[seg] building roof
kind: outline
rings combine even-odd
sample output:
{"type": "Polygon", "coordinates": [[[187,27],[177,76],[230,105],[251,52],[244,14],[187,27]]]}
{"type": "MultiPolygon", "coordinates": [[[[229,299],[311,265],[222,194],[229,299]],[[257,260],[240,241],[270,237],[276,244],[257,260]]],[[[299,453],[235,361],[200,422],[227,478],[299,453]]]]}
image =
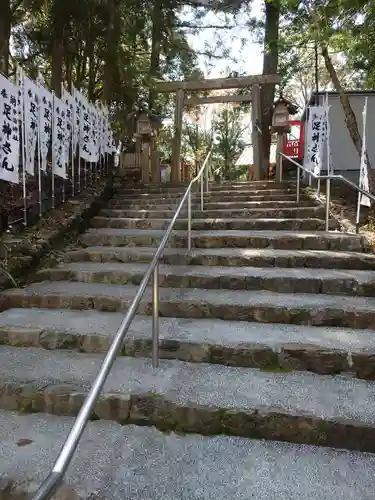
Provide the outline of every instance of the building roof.
{"type": "MultiPolygon", "coordinates": [[[[235,166],[253,165],[253,146],[251,145],[246,147],[245,147],[243,151],[238,159],[235,164],[235,166]]],[[[270,162],[271,164],[276,163],[276,150],[277,146],[276,143],[271,143],[270,152],[270,162]]]]}
{"type": "MultiPolygon", "coordinates": [[[[306,113],[307,107],[315,105],[318,101],[317,97],[323,97],[327,95],[330,96],[335,97],[339,96],[339,92],[335,91],[321,91],[317,92],[312,92],[301,117],[301,121],[306,121],[306,113]]],[[[352,90],[346,91],[346,95],[361,95],[359,96],[375,95],[375,89],[366,89],[362,90],[352,90]]]]}
{"type": "Polygon", "coordinates": [[[286,106],[290,115],[294,115],[298,113],[299,107],[299,106],[291,101],[292,100],[286,99],[283,95],[279,95],[281,96],[273,103],[273,108],[275,108],[277,104],[282,103],[284,103],[286,106]]]}

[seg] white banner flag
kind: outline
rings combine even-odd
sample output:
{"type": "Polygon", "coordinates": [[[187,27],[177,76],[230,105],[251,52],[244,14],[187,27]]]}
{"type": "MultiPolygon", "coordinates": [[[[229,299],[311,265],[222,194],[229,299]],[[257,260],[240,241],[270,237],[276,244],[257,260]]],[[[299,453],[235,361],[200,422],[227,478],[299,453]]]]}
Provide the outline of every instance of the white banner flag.
{"type": "Polygon", "coordinates": [[[19,134],[19,110],[18,91],[17,87],[6,78],[0,74],[0,125],[1,129],[0,140],[0,179],[17,184],[19,183],[19,155],[20,151],[19,134]]]}
{"type": "Polygon", "coordinates": [[[26,163],[26,172],[31,175],[35,175],[35,155],[38,135],[39,119],[39,94],[37,85],[27,77],[23,75],[23,92],[24,114],[25,147],[26,163]]]}
{"type": "MultiPolygon", "coordinates": [[[[364,106],[362,114],[363,120],[363,132],[361,157],[360,166],[359,187],[366,191],[366,192],[370,192],[370,189],[368,175],[367,151],[366,144],[366,134],[367,112],[367,98],[366,96],[364,106]]],[[[360,194],[360,204],[364,206],[371,207],[371,201],[368,197],[363,194],[360,194]]]]}
{"type": "Polygon", "coordinates": [[[52,93],[48,91],[45,87],[39,86],[38,88],[40,100],[39,101],[39,128],[40,146],[41,168],[42,172],[46,172],[48,151],[51,138],[52,128],[52,106],[53,98],[52,93]]]}
{"type": "Polygon", "coordinates": [[[105,156],[106,136],[106,123],[104,114],[103,110],[101,106],[98,106],[99,127],[100,132],[99,145],[99,151],[100,157],[104,157],[105,156]]]}
{"type": "Polygon", "coordinates": [[[92,114],[90,109],[90,105],[84,96],[82,96],[81,101],[82,105],[81,109],[80,124],[80,154],[81,158],[87,161],[93,161],[92,158],[92,114]]]}
{"type": "Polygon", "coordinates": [[[116,152],[116,147],[113,135],[113,133],[109,119],[108,112],[108,110],[106,110],[106,126],[107,130],[106,135],[106,147],[105,149],[106,153],[111,154],[115,152],[116,152]]]}
{"type": "Polygon", "coordinates": [[[62,89],[62,99],[66,107],[66,129],[64,139],[65,156],[68,161],[68,157],[69,159],[70,145],[72,144],[73,134],[74,105],[74,100],[72,95],[67,92],[63,87],[62,89]]]}
{"type": "Polygon", "coordinates": [[[63,101],[54,96],[53,101],[53,130],[52,137],[53,159],[53,172],[60,177],[66,178],[66,164],[68,159],[65,155],[65,150],[64,143],[66,128],[66,122],[67,108],[63,101]]]}
{"type": "Polygon", "coordinates": [[[97,163],[99,160],[99,124],[97,110],[94,105],[90,104],[91,122],[91,131],[90,144],[91,162],[97,163]]]}
{"type": "Polygon", "coordinates": [[[82,96],[80,92],[72,86],[72,96],[74,101],[73,124],[73,144],[74,154],[76,154],[77,148],[80,144],[81,128],[81,124],[82,102],[82,96]]]}
{"type": "Polygon", "coordinates": [[[306,153],[304,161],[304,165],[308,170],[313,171],[315,175],[319,175],[322,167],[323,147],[325,143],[329,138],[327,137],[328,127],[328,106],[313,106],[308,108],[309,110],[309,116],[306,134],[306,153]]]}

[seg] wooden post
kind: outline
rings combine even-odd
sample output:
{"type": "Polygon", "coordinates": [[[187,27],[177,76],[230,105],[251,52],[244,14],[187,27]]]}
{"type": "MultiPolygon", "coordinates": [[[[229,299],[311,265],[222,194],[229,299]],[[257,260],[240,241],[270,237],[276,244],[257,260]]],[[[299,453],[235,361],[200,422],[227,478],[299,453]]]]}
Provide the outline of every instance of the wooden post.
{"type": "Polygon", "coordinates": [[[172,158],[171,181],[173,183],[179,183],[180,181],[181,150],[182,123],[183,114],[184,96],[185,93],[183,89],[178,89],[176,93],[175,115],[174,120],[175,131],[172,152],[172,158]]]}
{"type": "Polygon", "coordinates": [[[259,130],[261,127],[261,109],[260,92],[260,88],[259,84],[254,84],[251,89],[252,99],[252,136],[253,154],[254,174],[255,180],[261,180],[263,176],[262,156],[261,145],[262,144],[261,137],[259,130]]]}
{"type": "Polygon", "coordinates": [[[143,143],[143,151],[141,155],[142,177],[142,182],[147,185],[150,181],[150,146],[148,142],[143,143]]]}
{"type": "Polygon", "coordinates": [[[155,183],[159,183],[161,182],[160,161],[160,156],[159,152],[153,149],[151,153],[151,164],[152,182],[155,183]]]}
{"type": "Polygon", "coordinates": [[[277,136],[276,157],[276,165],[275,180],[279,183],[282,179],[282,158],[280,155],[281,151],[282,153],[284,138],[284,133],[278,133],[277,136]]]}

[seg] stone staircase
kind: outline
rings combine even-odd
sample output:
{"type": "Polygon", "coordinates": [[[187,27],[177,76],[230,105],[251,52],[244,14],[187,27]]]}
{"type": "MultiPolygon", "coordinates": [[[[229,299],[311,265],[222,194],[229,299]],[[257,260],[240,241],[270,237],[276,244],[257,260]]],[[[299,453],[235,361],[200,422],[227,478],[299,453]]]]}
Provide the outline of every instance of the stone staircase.
{"type": "MultiPolygon", "coordinates": [[[[192,251],[187,252],[187,216],[181,216],[160,264],[160,367],[154,370],[151,365],[152,292],[147,291],[87,429],[60,492],[58,499],[212,499],[359,500],[372,499],[375,474],[375,319],[375,259],[362,237],[336,232],[324,233],[324,208],[304,195],[297,206],[294,187],[278,183],[255,182],[214,185],[205,197],[205,212],[200,212],[199,195],[193,200],[192,251]]],[[[51,467],[93,379],[182,194],[184,187],[124,187],[99,215],[73,251],[67,251],[59,267],[38,271],[36,281],[22,289],[9,290],[1,295],[0,334],[0,499],[23,499],[39,485],[51,467]]]]}

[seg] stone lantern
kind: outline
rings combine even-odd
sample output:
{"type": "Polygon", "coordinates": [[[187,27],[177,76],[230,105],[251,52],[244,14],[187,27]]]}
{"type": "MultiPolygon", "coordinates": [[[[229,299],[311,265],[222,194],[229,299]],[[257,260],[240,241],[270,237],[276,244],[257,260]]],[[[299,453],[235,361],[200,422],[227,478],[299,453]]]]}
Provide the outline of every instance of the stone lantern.
{"type": "Polygon", "coordinates": [[[274,104],[273,108],[272,123],[271,129],[272,133],[284,133],[288,132],[288,122],[290,113],[289,108],[289,101],[285,100],[284,98],[280,97],[274,104]]]}
{"type": "Polygon", "coordinates": [[[151,124],[149,117],[144,113],[141,113],[138,118],[137,123],[137,135],[142,136],[150,136],[152,131],[151,124]]]}
{"type": "Polygon", "coordinates": [[[286,99],[280,94],[280,98],[274,102],[273,107],[271,133],[277,133],[276,162],[276,179],[281,182],[282,178],[282,158],[280,154],[282,152],[285,135],[290,131],[289,116],[297,113],[298,107],[290,101],[286,99]]]}

